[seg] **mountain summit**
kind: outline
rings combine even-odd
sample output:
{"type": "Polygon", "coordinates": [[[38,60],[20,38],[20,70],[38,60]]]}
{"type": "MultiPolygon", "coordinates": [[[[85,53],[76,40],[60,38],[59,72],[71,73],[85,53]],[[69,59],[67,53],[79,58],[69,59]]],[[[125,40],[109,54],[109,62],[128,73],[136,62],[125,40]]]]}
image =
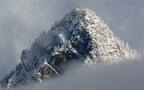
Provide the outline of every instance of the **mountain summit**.
{"type": "Polygon", "coordinates": [[[136,51],[131,49],[128,44],[125,45],[122,40],[118,39],[117,37],[113,35],[113,33],[105,23],[104,25],[104,21],[99,18],[94,12],[86,8],[76,8],[71,12],[64,17],[60,22],[54,24],[51,28],[51,29],[46,32],[41,33],[39,37],[35,40],[30,49],[26,49],[22,51],[21,58],[21,63],[18,64],[14,70],[9,73],[6,77],[2,79],[0,83],[2,87],[14,87],[19,84],[27,83],[27,81],[31,80],[36,81],[40,81],[53,78],[62,74],[66,69],[70,62],[79,62],[85,64],[91,65],[109,63],[117,62],[126,58],[127,59],[132,58],[136,56],[136,51]]]}

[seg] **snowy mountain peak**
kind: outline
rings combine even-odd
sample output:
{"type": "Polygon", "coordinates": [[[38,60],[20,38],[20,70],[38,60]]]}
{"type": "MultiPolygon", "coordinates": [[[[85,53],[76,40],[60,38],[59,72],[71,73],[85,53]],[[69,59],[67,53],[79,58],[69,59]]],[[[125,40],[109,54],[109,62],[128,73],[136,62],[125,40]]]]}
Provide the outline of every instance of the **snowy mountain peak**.
{"type": "Polygon", "coordinates": [[[77,8],[72,11],[72,12],[68,14],[59,22],[54,24],[51,28],[51,29],[46,32],[43,32],[35,41],[32,45],[30,49],[23,50],[21,58],[21,63],[18,64],[14,70],[9,73],[6,77],[1,80],[1,86],[6,87],[13,87],[17,85],[17,84],[21,84],[25,83],[29,80],[40,81],[53,78],[63,73],[70,62],[81,62],[81,63],[90,65],[97,64],[110,63],[117,62],[126,58],[128,59],[136,56],[136,51],[130,48],[128,44],[125,45],[122,40],[113,35],[113,33],[105,23],[104,25],[104,21],[99,18],[94,12],[86,8],[77,8]]]}

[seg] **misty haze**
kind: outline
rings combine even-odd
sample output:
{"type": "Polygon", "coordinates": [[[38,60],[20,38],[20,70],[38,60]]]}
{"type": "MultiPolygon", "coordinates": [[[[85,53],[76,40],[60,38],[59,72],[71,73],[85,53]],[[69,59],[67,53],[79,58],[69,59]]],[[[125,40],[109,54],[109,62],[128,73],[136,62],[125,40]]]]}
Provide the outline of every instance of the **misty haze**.
{"type": "Polygon", "coordinates": [[[143,19],[144,13],[144,0],[100,0],[102,1],[94,0],[60,0],[62,1],[54,0],[12,0],[14,1],[6,0],[1,0],[0,3],[0,83],[1,89],[24,90],[31,89],[39,90],[43,90],[47,89],[50,90],[75,90],[123,90],[143,90],[144,88],[143,83],[144,85],[144,63],[143,58],[144,50],[143,46],[144,46],[143,40],[144,36],[143,28],[144,18],[143,19]]]}

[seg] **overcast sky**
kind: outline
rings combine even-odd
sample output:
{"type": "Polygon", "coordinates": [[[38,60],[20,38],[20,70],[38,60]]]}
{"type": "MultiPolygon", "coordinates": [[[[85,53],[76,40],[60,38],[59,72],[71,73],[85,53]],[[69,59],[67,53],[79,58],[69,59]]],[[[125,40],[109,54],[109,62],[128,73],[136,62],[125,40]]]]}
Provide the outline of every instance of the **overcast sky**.
{"type": "MultiPolygon", "coordinates": [[[[47,30],[49,29],[52,24],[56,21],[59,21],[65,14],[70,12],[73,9],[77,7],[82,7],[91,9],[96,12],[97,15],[101,17],[114,33],[115,35],[119,37],[123,40],[129,42],[130,46],[136,49],[142,56],[144,53],[144,44],[143,40],[144,36],[144,29],[143,31],[144,23],[144,0],[0,0],[0,77],[4,76],[10,69],[15,67],[16,64],[20,62],[21,51],[26,48],[29,48],[32,43],[35,39],[42,31],[47,30]]],[[[136,74],[137,77],[139,74],[144,75],[144,71],[142,71],[142,68],[144,68],[144,64],[143,60],[144,58],[141,58],[139,62],[135,62],[135,64],[128,64],[130,63],[124,64],[125,69],[129,71],[133,65],[134,65],[136,71],[132,72],[128,76],[132,77],[130,79],[134,77],[136,81],[144,77],[142,76],[139,78],[132,76],[136,74]]],[[[91,74],[92,74],[96,75],[92,78],[96,78],[91,82],[97,83],[96,79],[98,78],[100,74],[99,73],[97,78],[97,70],[96,68],[96,70],[92,70],[91,74]]],[[[111,70],[111,67],[116,68],[115,71],[122,71],[124,73],[128,74],[130,73],[124,72],[121,69],[123,68],[119,66],[111,66],[110,68],[111,70]]],[[[106,74],[103,72],[107,72],[108,69],[103,69],[102,74],[106,74]]],[[[115,75],[111,77],[112,79],[116,78],[115,75]]],[[[144,80],[142,79],[141,84],[143,83],[144,85],[144,80]]],[[[78,75],[81,73],[77,73],[78,75]]],[[[58,83],[54,84],[57,85],[58,83]]],[[[74,78],[73,75],[72,78],[74,78]]],[[[104,82],[104,80],[101,81],[104,82]]]]}

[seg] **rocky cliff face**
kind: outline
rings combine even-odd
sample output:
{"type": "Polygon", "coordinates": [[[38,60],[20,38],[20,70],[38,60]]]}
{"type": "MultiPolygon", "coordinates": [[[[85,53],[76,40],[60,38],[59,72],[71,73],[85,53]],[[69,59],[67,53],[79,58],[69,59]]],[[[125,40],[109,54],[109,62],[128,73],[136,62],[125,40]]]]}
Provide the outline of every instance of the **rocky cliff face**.
{"type": "Polygon", "coordinates": [[[15,87],[16,85],[21,83],[21,84],[25,83],[29,80],[40,81],[53,78],[63,73],[70,62],[75,61],[75,62],[79,62],[85,64],[91,65],[116,62],[122,60],[126,58],[132,58],[136,56],[136,51],[131,49],[128,44],[125,45],[122,41],[115,36],[114,37],[113,33],[104,22],[104,21],[99,18],[94,12],[88,9],[84,8],[77,8],[72,11],[72,12],[68,14],[59,22],[54,24],[49,31],[45,32],[42,33],[35,41],[32,45],[30,49],[23,50],[21,58],[21,63],[18,64],[15,69],[4,78],[1,81],[1,86],[6,87],[15,87]]]}

